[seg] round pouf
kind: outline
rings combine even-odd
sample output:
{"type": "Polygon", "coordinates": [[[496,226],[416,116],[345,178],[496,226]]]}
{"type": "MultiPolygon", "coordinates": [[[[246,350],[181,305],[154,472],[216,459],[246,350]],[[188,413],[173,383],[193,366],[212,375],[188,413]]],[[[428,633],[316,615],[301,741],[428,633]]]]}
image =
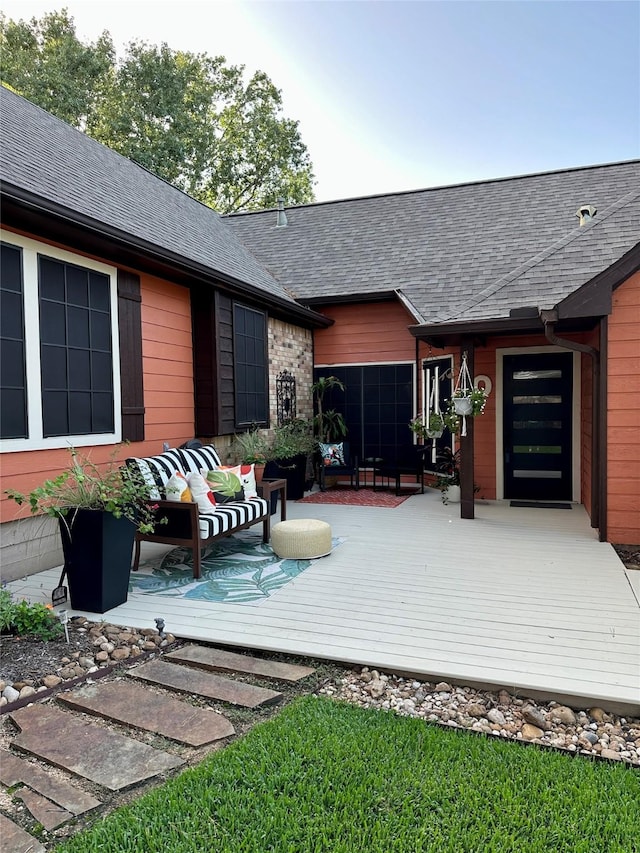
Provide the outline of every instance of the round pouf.
{"type": "Polygon", "coordinates": [[[332,546],[331,526],[323,521],[312,519],[295,519],[280,522],[274,525],[271,534],[271,545],[276,555],[281,558],[302,559],[311,559],[327,555],[331,552],[332,546]]]}

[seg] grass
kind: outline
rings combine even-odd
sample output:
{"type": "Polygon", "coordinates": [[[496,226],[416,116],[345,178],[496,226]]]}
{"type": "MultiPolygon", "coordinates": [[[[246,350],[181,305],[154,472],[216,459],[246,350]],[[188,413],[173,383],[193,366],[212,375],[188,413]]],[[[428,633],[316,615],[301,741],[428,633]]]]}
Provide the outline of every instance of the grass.
{"type": "Polygon", "coordinates": [[[151,850],[181,853],[401,853],[625,853],[640,851],[640,775],[633,769],[473,735],[465,731],[441,729],[418,721],[309,695],[293,702],[274,718],[253,728],[246,736],[138,800],[56,848],[61,853],[146,853],[151,850]]]}

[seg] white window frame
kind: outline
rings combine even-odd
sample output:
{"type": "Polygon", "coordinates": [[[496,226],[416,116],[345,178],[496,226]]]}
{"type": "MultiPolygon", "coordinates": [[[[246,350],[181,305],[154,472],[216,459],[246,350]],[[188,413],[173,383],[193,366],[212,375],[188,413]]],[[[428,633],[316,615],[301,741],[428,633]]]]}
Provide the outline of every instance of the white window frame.
{"type": "Polygon", "coordinates": [[[120,443],[122,434],[121,419],[121,402],[117,286],[117,268],[12,232],[0,229],[0,238],[4,242],[22,249],[26,379],[27,385],[27,414],[28,438],[0,440],[0,453],[73,447],[106,445],[120,443]],[[110,282],[110,302],[113,366],[114,432],[108,433],[43,437],[43,427],[40,356],[40,323],[38,273],[38,258],[39,254],[107,275],[110,282]]]}

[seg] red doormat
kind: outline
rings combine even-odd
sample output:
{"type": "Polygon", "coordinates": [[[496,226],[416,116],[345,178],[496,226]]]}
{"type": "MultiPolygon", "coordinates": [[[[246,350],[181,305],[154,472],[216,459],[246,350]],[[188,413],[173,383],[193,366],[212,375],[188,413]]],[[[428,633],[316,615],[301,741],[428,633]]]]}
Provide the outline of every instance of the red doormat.
{"type": "Polygon", "coordinates": [[[334,504],[345,505],[379,507],[395,508],[406,500],[411,494],[397,496],[391,492],[375,492],[371,489],[363,488],[357,490],[349,488],[334,487],[324,492],[318,491],[299,499],[298,503],[334,504]]]}

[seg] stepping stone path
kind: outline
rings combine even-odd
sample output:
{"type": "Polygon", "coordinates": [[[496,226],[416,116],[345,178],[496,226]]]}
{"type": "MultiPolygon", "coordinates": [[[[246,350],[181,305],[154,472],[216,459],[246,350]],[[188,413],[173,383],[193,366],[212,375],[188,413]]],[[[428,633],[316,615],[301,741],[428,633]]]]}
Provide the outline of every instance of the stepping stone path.
{"type": "MultiPolygon", "coordinates": [[[[199,707],[167,694],[168,690],[247,708],[255,708],[281,701],[282,693],[214,673],[218,671],[294,683],[312,674],[314,669],[196,645],[189,645],[164,656],[164,660],[153,660],[132,667],[126,673],[143,683],[126,678],[90,683],[57,695],[54,701],[38,704],[37,694],[32,705],[7,712],[20,731],[13,739],[12,745],[45,764],[52,765],[113,793],[174,770],[185,764],[184,759],[164,750],[155,749],[98,721],[91,722],[77,713],[91,714],[122,726],[149,731],[192,748],[199,748],[236,734],[232,723],[216,710],[199,707]],[[166,691],[160,694],[151,685],[166,691]]],[[[101,800],[37,762],[0,749],[0,783],[8,788],[23,785],[12,794],[20,799],[36,821],[49,831],[103,804],[101,800]]],[[[45,853],[45,846],[0,812],[0,853],[45,853]]]]}
{"type": "Polygon", "coordinates": [[[135,678],[145,680],[158,685],[183,692],[250,708],[279,701],[282,697],[281,693],[199,670],[159,660],[153,660],[131,670],[126,673],[135,678]]]}
{"type": "Polygon", "coordinates": [[[212,710],[197,708],[175,698],[156,695],[144,686],[125,681],[86,685],[72,692],[62,693],[57,697],[60,702],[76,710],[115,720],[131,726],[154,732],[193,747],[197,747],[233,735],[235,731],[234,727],[224,716],[217,714],[212,710]]]}
{"type": "Polygon", "coordinates": [[[238,672],[292,682],[296,682],[310,675],[314,672],[313,668],[296,665],[264,659],[258,659],[245,655],[205,646],[193,645],[188,645],[165,655],[165,659],[182,663],[190,664],[214,671],[238,672]]]}
{"type": "Polygon", "coordinates": [[[94,723],[89,723],[53,706],[32,705],[11,713],[11,717],[21,731],[14,741],[14,745],[58,767],[115,791],[146,780],[184,764],[183,760],[94,723]]]}

